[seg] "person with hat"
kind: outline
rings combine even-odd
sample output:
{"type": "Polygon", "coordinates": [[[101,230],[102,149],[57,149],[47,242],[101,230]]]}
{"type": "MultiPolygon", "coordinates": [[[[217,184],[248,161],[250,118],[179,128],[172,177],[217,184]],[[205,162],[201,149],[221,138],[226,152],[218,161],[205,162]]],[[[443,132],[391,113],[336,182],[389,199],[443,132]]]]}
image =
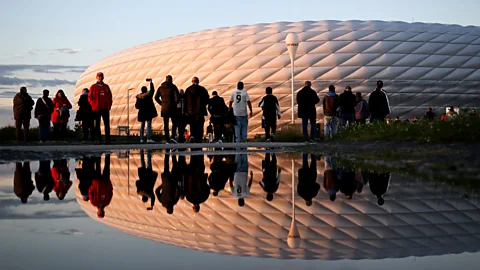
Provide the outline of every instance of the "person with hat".
{"type": "Polygon", "coordinates": [[[102,72],[98,72],[96,76],[97,82],[91,86],[88,95],[88,99],[90,104],[92,108],[94,121],[94,130],[92,138],[93,141],[97,135],[100,143],[102,141],[101,137],[100,122],[101,117],[104,123],[106,143],[110,143],[110,112],[113,101],[112,93],[108,85],[104,83],[104,75],[102,72]]]}

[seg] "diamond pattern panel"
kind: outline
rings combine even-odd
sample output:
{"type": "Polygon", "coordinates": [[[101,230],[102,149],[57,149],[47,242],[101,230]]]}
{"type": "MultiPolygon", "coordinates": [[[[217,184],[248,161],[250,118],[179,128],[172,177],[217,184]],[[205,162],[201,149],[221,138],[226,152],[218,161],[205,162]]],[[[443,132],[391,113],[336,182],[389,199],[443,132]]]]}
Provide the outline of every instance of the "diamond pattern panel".
{"type": "MultiPolygon", "coordinates": [[[[274,92],[281,101],[281,112],[287,116],[278,121],[279,126],[289,123],[291,109],[290,62],[284,40],[289,31],[298,33],[301,40],[296,57],[295,90],[300,90],[304,80],[312,80],[316,90],[322,97],[329,84],[336,84],[338,89],[343,89],[348,83],[355,91],[367,95],[372,91],[377,80],[384,80],[386,92],[392,95],[402,92],[413,85],[417,86],[415,96],[406,104],[399,104],[391,100],[392,116],[409,117],[422,115],[428,106],[441,113],[446,105],[475,106],[480,105],[480,94],[471,91],[480,89],[479,63],[480,51],[480,28],[473,26],[464,27],[456,25],[352,20],[354,21],[318,21],[282,22],[267,24],[244,25],[220,28],[182,35],[141,45],[120,52],[104,59],[88,68],[77,82],[75,96],[77,102],[82,89],[91,85],[95,80],[96,71],[105,72],[107,82],[116,96],[123,96],[114,100],[111,125],[113,130],[118,125],[126,125],[129,120],[132,129],[138,129],[140,124],[136,120],[137,111],[134,107],[135,90],[126,96],[127,90],[132,87],[138,91],[145,83],[145,77],[153,77],[157,88],[167,75],[172,75],[177,86],[184,89],[189,86],[192,76],[199,76],[201,82],[210,92],[222,89],[221,95],[227,99],[240,79],[246,84],[246,90],[253,93],[263,93],[266,86],[274,86],[274,92]],[[434,93],[441,96],[458,86],[464,91],[465,98],[460,99],[459,95],[446,97],[448,102],[436,102],[445,98],[432,98],[426,102],[422,96],[431,93],[431,89],[440,89],[434,93]],[[132,106],[127,107],[127,99],[132,106]]],[[[252,135],[261,132],[261,111],[257,108],[249,124],[249,130],[252,135]]],[[[163,129],[163,122],[159,117],[153,120],[154,129],[163,129]]],[[[256,95],[252,100],[256,107],[262,95],[256,95]]],[[[321,123],[323,112],[319,107],[317,118],[321,123]]]]}
{"type": "MultiPolygon", "coordinates": [[[[77,187],[77,200],[88,215],[104,224],[133,235],[171,245],[208,252],[244,256],[268,257],[287,259],[364,259],[397,258],[412,256],[426,256],[480,251],[480,209],[477,197],[467,200],[461,197],[463,190],[433,183],[412,180],[392,175],[383,207],[378,205],[376,197],[369,192],[369,188],[365,186],[362,193],[355,193],[353,200],[347,200],[339,193],[335,202],[328,200],[328,194],[322,186],[311,207],[306,206],[302,198],[296,194],[294,205],[297,225],[301,239],[299,249],[289,249],[287,238],[292,220],[292,165],[295,185],[299,182],[296,178],[302,165],[299,156],[277,154],[278,165],[282,171],[279,187],[272,201],[267,201],[263,189],[258,183],[262,178],[261,164],[265,153],[256,153],[248,155],[249,169],[253,171],[253,185],[243,207],[239,207],[236,199],[232,197],[228,183],[218,196],[211,195],[202,205],[199,213],[194,213],[190,203],[180,199],[172,215],[168,214],[157,200],[153,211],[146,211],[147,206],[136,193],[137,168],[142,166],[138,152],[133,152],[128,160],[111,156],[111,178],[115,192],[111,203],[106,209],[106,218],[99,220],[96,216],[96,209],[87,202],[83,201],[77,187]]],[[[164,170],[164,155],[153,153],[153,169],[159,173],[155,188],[161,185],[161,175],[164,170]]],[[[325,160],[321,158],[317,165],[317,182],[322,184],[325,160]]],[[[210,160],[204,157],[205,173],[210,173],[210,160]]],[[[168,166],[172,170],[172,161],[168,166]]]]}

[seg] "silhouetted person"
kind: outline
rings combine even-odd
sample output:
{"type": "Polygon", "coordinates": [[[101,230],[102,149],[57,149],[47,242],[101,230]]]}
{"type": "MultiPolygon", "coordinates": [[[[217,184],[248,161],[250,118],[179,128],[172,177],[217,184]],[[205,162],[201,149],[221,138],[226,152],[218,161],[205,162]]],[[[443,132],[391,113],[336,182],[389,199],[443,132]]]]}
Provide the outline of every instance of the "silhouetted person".
{"type": "Polygon", "coordinates": [[[220,142],[223,134],[224,128],[225,123],[224,122],[227,111],[228,113],[228,108],[225,103],[224,99],[218,95],[217,91],[213,91],[212,96],[209,101],[208,108],[210,115],[210,121],[213,125],[214,129],[214,137],[215,141],[220,142]]]}
{"type": "Polygon", "coordinates": [[[356,183],[355,176],[355,172],[349,169],[345,168],[340,168],[338,169],[339,173],[340,191],[344,194],[346,198],[350,200],[353,198],[353,194],[355,193],[357,185],[356,183]]]}
{"type": "Polygon", "coordinates": [[[110,111],[112,106],[113,100],[112,93],[108,85],[104,83],[104,75],[102,72],[98,72],[96,76],[97,82],[91,86],[88,96],[89,102],[91,105],[94,117],[94,133],[100,142],[102,141],[101,132],[101,127],[100,122],[102,118],[104,124],[105,138],[107,143],[110,143],[110,111]]]}
{"type": "Polygon", "coordinates": [[[273,95],[272,91],[273,91],[271,87],[266,87],[266,95],[262,99],[258,106],[262,108],[263,115],[262,116],[262,125],[265,130],[265,136],[268,142],[272,139],[270,135],[274,136],[276,132],[277,122],[277,118],[280,119],[281,117],[281,113],[280,108],[277,97],[273,95]]]}
{"type": "Polygon", "coordinates": [[[147,123],[147,143],[155,143],[151,138],[152,132],[152,124],[153,118],[157,118],[158,114],[153,101],[153,98],[155,91],[153,83],[150,78],[150,88],[149,92],[146,86],[142,86],[141,93],[136,96],[136,100],[135,107],[138,111],[137,120],[141,123],[140,130],[140,143],[143,143],[145,128],[145,123],[147,123]]]}
{"type": "Polygon", "coordinates": [[[56,140],[66,140],[67,126],[69,121],[70,115],[70,109],[73,107],[65,94],[63,90],[59,89],[57,92],[54,99],[52,100],[54,107],[54,112],[52,113],[51,120],[53,124],[53,134],[56,140]]]}
{"type": "Polygon", "coordinates": [[[347,124],[347,122],[350,127],[354,122],[355,116],[355,108],[357,101],[355,96],[352,92],[352,88],[349,86],[347,86],[342,94],[340,94],[339,99],[339,105],[341,112],[342,127],[345,128],[347,124]]]}
{"type": "Polygon", "coordinates": [[[265,158],[262,162],[262,166],[263,178],[261,182],[259,182],[265,192],[267,193],[266,198],[269,202],[273,200],[273,195],[278,189],[280,183],[281,169],[277,165],[277,159],[275,153],[269,154],[271,153],[266,153],[265,158]]]}
{"type": "Polygon", "coordinates": [[[298,182],[297,191],[300,196],[304,199],[307,206],[311,206],[313,202],[312,200],[317,196],[320,186],[317,182],[317,159],[316,155],[311,154],[311,161],[309,167],[308,160],[308,154],[304,153],[302,156],[302,167],[298,171],[298,182]]]}
{"type": "Polygon", "coordinates": [[[336,197],[336,193],[338,192],[340,188],[340,184],[337,175],[336,167],[332,158],[328,156],[325,156],[325,161],[324,182],[324,188],[327,192],[331,201],[335,201],[336,197]]]}
{"type": "Polygon", "coordinates": [[[356,94],[355,119],[355,120],[357,124],[365,124],[367,119],[368,118],[370,114],[367,101],[362,97],[362,93],[358,92],[356,94]]]}
{"type": "Polygon", "coordinates": [[[199,79],[196,77],[192,77],[192,85],[187,88],[185,92],[184,102],[186,109],[187,118],[190,125],[190,130],[192,138],[195,143],[201,143],[203,137],[205,116],[207,116],[207,107],[209,100],[209,96],[208,92],[204,87],[199,85],[199,79]]]}
{"type": "MultiPolygon", "coordinates": [[[[138,172],[139,180],[136,181],[137,194],[142,196],[142,202],[146,203],[150,198],[150,207],[147,207],[147,210],[153,210],[155,199],[154,188],[158,175],[157,171],[153,171],[152,163],[151,150],[147,150],[147,166],[145,163],[144,152],[143,148],[140,152],[141,158],[141,167],[138,168],[138,172]]],[[[167,163],[167,165],[165,169],[166,173],[170,174],[167,163]]],[[[163,182],[165,171],[162,175],[162,185],[163,182]]],[[[168,159],[166,156],[166,161],[168,164],[168,159]]]]}
{"type": "Polygon", "coordinates": [[[16,196],[20,199],[22,203],[27,203],[29,197],[32,193],[35,187],[31,178],[30,162],[24,162],[22,166],[22,162],[17,162],[16,165],[14,175],[14,192],[16,196]]]}
{"type": "Polygon", "coordinates": [[[337,129],[337,111],[339,104],[339,98],[335,91],[335,86],[330,84],[329,88],[329,92],[324,96],[323,101],[324,124],[324,134],[325,138],[333,137],[336,133],[337,129]]]}
{"type": "Polygon", "coordinates": [[[316,136],[316,104],[320,102],[320,100],[315,90],[311,88],[311,81],[306,81],[303,88],[297,93],[298,114],[298,118],[302,118],[302,129],[304,140],[307,141],[309,140],[308,131],[308,125],[310,122],[310,139],[311,141],[315,140],[316,136]]]}
{"type": "Polygon", "coordinates": [[[211,187],[214,196],[218,196],[218,193],[223,190],[224,190],[226,184],[229,179],[228,166],[226,158],[224,161],[224,156],[222,155],[214,155],[213,158],[213,162],[210,166],[211,172],[208,178],[210,187],[211,187]]]}
{"type": "MultiPolygon", "coordinates": [[[[173,156],[172,159],[173,166],[171,172],[172,178],[177,184],[179,188],[179,193],[180,199],[184,200],[185,192],[185,177],[187,170],[187,168],[186,159],[184,155],[180,155],[179,157],[178,155],[178,161],[176,156],[173,156]]],[[[157,196],[158,198],[158,193],[157,196]]]]}
{"type": "Polygon", "coordinates": [[[35,174],[35,180],[36,186],[38,191],[43,194],[43,197],[46,202],[50,199],[49,193],[52,192],[54,185],[54,181],[50,165],[50,160],[42,160],[40,161],[39,162],[39,166],[38,170],[35,174]]]}
{"type": "Polygon", "coordinates": [[[185,93],[183,89],[179,90],[178,100],[174,114],[172,117],[172,137],[177,141],[181,143],[185,142],[185,136],[184,136],[186,124],[187,124],[185,114],[186,113],[185,108],[184,99],[185,93]],[[178,131],[178,136],[176,136],[176,135],[178,131]]]}
{"type": "Polygon", "coordinates": [[[81,194],[83,200],[85,201],[89,201],[89,190],[92,183],[95,172],[95,167],[93,157],[85,157],[82,159],[82,163],[81,168],[76,168],[76,175],[79,182],[79,186],[78,187],[81,194]]]}
{"type": "Polygon", "coordinates": [[[190,159],[190,163],[187,168],[187,172],[185,178],[185,188],[186,198],[193,206],[193,211],[197,213],[200,211],[200,204],[204,202],[208,199],[210,192],[210,188],[207,182],[208,174],[204,173],[205,169],[204,159],[203,155],[193,155],[190,159]]]}
{"type": "MultiPolygon", "coordinates": [[[[155,192],[158,199],[164,208],[166,208],[168,214],[173,214],[174,210],[174,207],[178,202],[180,198],[180,182],[174,171],[170,172],[169,165],[169,161],[170,155],[166,154],[164,158],[164,170],[161,175],[162,179],[162,184],[157,188],[155,192]]],[[[172,157],[174,168],[177,166],[176,157],[172,157]]]]}
{"type": "Polygon", "coordinates": [[[230,181],[231,192],[234,197],[238,199],[238,206],[243,207],[245,203],[245,198],[249,196],[251,186],[253,182],[253,173],[254,172],[250,171],[250,179],[248,179],[248,156],[247,152],[242,154],[235,154],[235,162],[236,168],[233,181],[230,181]]]}
{"type": "Polygon", "coordinates": [[[94,157],[95,170],[95,174],[92,183],[90,187],[89,192],[90,201],[93,206],[97,208],[97,216],[102,219],[105,215],[105,209],[110,203],[112,199],[113,195],[113,187],[110,178],[110,154],[106,154],[103,171],[103,174],[101,170],[101,157],[94,157]]]}
{"type": "Polygon", "coordinates": [[[93,141],[94,135],[95,137],[93,128],[94,124],[94,118],[92,109],[91,105],[88,100],[89,88],[84,88],[77,104],[78,104],[79,108],[76,113],[75,121],[81,121],[82,131],[83,129],[83,140],[88,142],[89,138],[93,141]]]}
{"type": "Polygon", "coordinates": [[[383,123],[387,117],[388,118],[390,114],[390,109],[388,97],[386,93],[383,89],[383,81],[377,81],[376,88],[370,95],[368,103],[369,107],[370,115],[370,122],[373,123],[378,121],[383,123]]]}
{"type": "Polygon", "coordinates": [[[59,200],[63,200],[68,192],[68,191],[72,184],[72,181],[70,181],[70,174],[66,159],[61,159],[63,160],[54,160],[52,170],[52,178],[53,176],[55,182],[53,190],[55,191],[56,195],[59,200]]]}
{"type": "Polygon", "coordinates": [[[42,96],[37,101],[35,106],[34,117],[38,120],[39,128],[39,139],[42,143],[48,141],[50,135],[51,121],[51,116],[53,112],[54,108],[53,101],[49,97],[49,90],[45,89],[42,96]]]}
{"type": "Polygon", "coordinates": [[[20,92],[16,94],[13,100],[13,110],[16,129],[16,142],[18,143],[20,140],[22,125],[23,127],[23,138],[24,142],[28,142],[29,130],[30,126],[31,112],[33,110],[34,102],[30,95],[29,96],[27,92],[27,88],[23,86],[20,88],[20,92]]]}
{"type": "Polygon", "coordinates": [[[164,130],[165,136],[167,143],[170,142],[170,138],[171,138],[170,134],[169,125],[170,119],[173,119],[177,109],[177,105],[179,98],[179,92],[177,86],[173,82],[173,77],[167,74],[165,82],[162,83],[158,89],[155,95],[155,99],[157,103],[161,105],[161,115],[164,120],[164,130]]]}
{"type": "Polygon", "coordinates": [[[383,205],[384,203],[384,196],[387,192],[389,186],[390,178],[390,173],[389,173],[370,172],[369,177],[369,184],[371,192],[377,197],[377,201],[378,205],[383,205]]]}

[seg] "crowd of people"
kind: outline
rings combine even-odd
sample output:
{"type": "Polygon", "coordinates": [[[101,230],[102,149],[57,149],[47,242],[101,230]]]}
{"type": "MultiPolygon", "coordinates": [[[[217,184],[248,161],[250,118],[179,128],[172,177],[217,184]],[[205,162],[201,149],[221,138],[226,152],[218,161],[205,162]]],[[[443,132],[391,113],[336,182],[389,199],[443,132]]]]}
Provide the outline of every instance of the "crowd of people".
{"type": "MultiPolygon", "coordinates": [[[[163,118],[165,143],[175,143],[188,141],[197,143],[202,142],[205,136],[204,128],[206,116],[210,115],[207,133],[211,133],[211,141],[219,142],[228,141],[247,142],[249,118],[253,116],[252,104],[242,81],[238,82],[226,105],[225,100],[214,90],[211,98],[209,92],[201,85],[198,77],[192,77],[192,85],[185,90],[177,88],[173,81],[173,77],[168,75],[155,92],[153,80],[148,78],[149,87],[143,86],[140,93],[136,95],[135,108],[139,110],[137,119],[140,123],[140,142],[143,143],[146,128],[146,143],[155,143],[152,139],[152,120],[159,116],[154,102],[161,106],[160,116],[163,118]],[[190,134],[185,128],[190,125],[190,134]]],[[[306,81],[303,88],[297,92],[298,117],[301,121],[304,141],[315,141],[317,137],[317,104],[322,102],[324,118],[324,137],[333,137],[339,130],[352,125],[390,121],[390,106],[387,94],[383,89],[383,81],[377,81],[375,90],[369,95],[368,101],[363,98],[360,92],[354,94],[348,85],[340,95],[336,94],[334,85],[330,85],[328,93],[321,98],[311,87],[311,81],[306,81]]],[[[43,96],[37,100],[36,104],[28,94],[25,86],[14,98],[13,107],[16,129],[17,143],[20,139],[23,127],[23,140],[28,141],[31,113],[35,104],[35,116],[39,124],[39,138],[41,142],[49,141],[51,124],[53,123],[53,138],[59,140],[65,139],[72,106],[63,90],[59,90],[53,99],[49,99],[49,90],[43,90],[43,96]]],[[[83,130],[84,141],[102,142],[100,121],[103,119],[106,143],[110,143],[110,111],[113,99],[111,89],[104,82],[104,74],[100,72],[96,76],[97,82],[89,88],[85,88],[78,101],[78,109],[75,120],[80,122],[83,130]]],[[[281,119],[281,109],[271,87],[266,87],[264,96],[258,105],[262,110],[262,123],[267,141],[274,141],[277,125],[277,119],[281,119]]],[[[453,108],[439,119],[444,120],[455,118],[456,113],[453,108]]],[[[436,115],[430,107],[423,119],[435,119],[436,115]]],[[[393,122],[399,122],[398,116],[393,122]]]]}

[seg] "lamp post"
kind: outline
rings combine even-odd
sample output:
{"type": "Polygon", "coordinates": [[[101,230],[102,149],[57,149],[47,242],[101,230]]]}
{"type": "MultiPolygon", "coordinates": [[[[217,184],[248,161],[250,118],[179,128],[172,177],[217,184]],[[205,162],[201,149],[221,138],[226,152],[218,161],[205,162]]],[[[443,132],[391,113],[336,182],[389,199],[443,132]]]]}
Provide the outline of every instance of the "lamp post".
{"type": "Polygon", "coordinates": [[[293,125],[294,123],[294,103],[295,105],[294,98],[294,62],[297,49],[299,45],[299,39],[297,34],[295,33],[289,33],[286,38],[285,42],[287,47],[291,62],[291,92],[292,96],[291,103],[291,110],[292,108],[291,119],[293,125]]]}
{"type": "Polygon", "coordinates": [[[296,225],[295,214],[295,170],[294,161],[292,158],[292,171],[291,175],[292,175],[291,179],[292,191],[292,220],[290,229],[288,234],[287,243],[290,248],[295,249],[299,247],[300,245],[300,237],[298,229],[296,225]]]}
{"type": "Polygon", "coordinates": [[[129,106],[130,94],[129,94],[131,90],[135,89],[133,88],[129,88],[127,91],[127,126],[128,124],[127,132],[127,136],[130,136],[130,111],[129,106]]]}

